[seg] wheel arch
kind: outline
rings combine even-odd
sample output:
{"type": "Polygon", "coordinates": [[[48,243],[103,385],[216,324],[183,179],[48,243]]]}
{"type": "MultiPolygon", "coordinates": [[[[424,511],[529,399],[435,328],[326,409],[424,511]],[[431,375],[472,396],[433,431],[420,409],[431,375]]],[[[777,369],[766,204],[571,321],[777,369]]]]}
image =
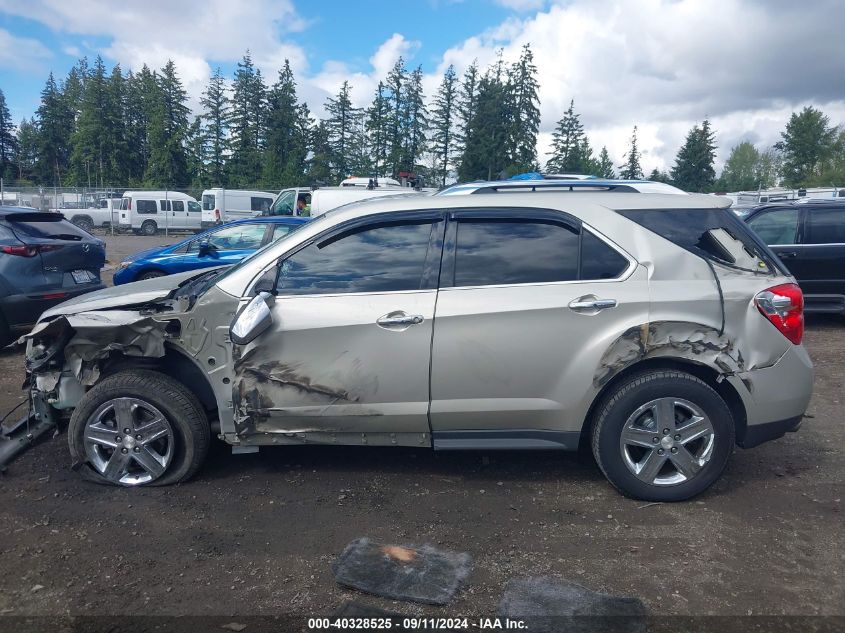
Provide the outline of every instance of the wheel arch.
{"type": "Polygon", "coordinates": [[[731,383],[724,379],[724,375],[707,365],[687,359],[662,357],[644,359],[633,364],[620,371],[602,387],[589,408],[581,432],[579,447],[586,447],[590,445],[592,432],[599,409],[616,387],[632,375],[649,371],[672,370],[686,372],[698,378],[714,389],[725,402],[730,410],[734,421],[736,442],[740,443],[745,436],[747,425],[747,414],[742,398],[731,383]]]}

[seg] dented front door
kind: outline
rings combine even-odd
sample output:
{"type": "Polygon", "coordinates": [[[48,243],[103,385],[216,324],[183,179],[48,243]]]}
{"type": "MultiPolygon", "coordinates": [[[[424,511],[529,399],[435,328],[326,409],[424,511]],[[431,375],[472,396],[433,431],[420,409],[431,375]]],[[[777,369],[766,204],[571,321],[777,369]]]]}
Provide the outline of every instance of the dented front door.
{"type": "Polygon", "coordinates": [[[233,398],[238,434],[313,434],[315,441],[350,441],[351,436],[366,444],[366,433],[428,433],[429,361],[443,223],[436,215],[415,213],[409,216],[395,214],[390,221],[360,223],[319,238],[280,262],[271,330],[236,352],[236,375],[233,398]]]}

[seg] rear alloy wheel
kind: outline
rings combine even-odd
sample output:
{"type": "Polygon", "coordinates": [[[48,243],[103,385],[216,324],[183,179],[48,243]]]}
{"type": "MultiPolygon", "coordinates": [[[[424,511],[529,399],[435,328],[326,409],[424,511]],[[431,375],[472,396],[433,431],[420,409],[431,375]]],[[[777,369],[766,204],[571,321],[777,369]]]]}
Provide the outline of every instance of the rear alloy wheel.
{"type": "Polygon", "coordinates": [[[97,482],[123,486],[164,485],[184,481],[194,474],[204,460],[210,441],[210,429],[203,407],[186,388],[168,376],[149,370],[125,370],[105,378],[86,393],[72,415],[69,427],[69,446],[75,462],[85,464],[81,473],[97,482]]]}
{"type": "Polygon", "coordinates": [[[692,375],[675,371],[654,371],[633,376],[621,384],[609,395],[600,409],[593,433],[593,453],[600,467],[611,483],[628,496],[651,501],[677,501],[689,498],[706,490],[721,474],[725,467],[734,443],[734,426],[731,412],[722,398],[708,385],[692,375]]]}
{"type": "Polygon", "coordinates": [[[153,236],[157,234],[158,230],[157,224],[153,220],[144,221],[141,227],[141,232],[145,235],[149,236],[153,236]]]}

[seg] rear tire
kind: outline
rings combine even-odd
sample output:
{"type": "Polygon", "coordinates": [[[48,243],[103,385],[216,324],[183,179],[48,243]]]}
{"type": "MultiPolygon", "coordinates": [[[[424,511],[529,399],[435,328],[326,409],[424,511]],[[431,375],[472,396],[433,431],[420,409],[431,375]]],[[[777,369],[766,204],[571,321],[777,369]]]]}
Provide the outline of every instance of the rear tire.
{"type": "Polygon", "coordinates": [[[210,427],[204,409],[195,396],[176,380],[158,372],[142,369],[132,369],[118,372],[103,379],[85,394],[73,412],[68,429],[69,448],[74,462],[83,464],[80,471],[85,478],[103,484],[127,486],[175,484],[187,480],[199,469],[207,454],[210,442],[210,427]]]}
{"type": "Polygon", "coordinates": [[[151,270],[140,275],[135,279],[138,281],[157,278],[164,276],[166,276],[166,273],[156,270],[151,270]]]}
{"type": "Polygon", "coordinates": [[[77,227],[90,233],[94,227],[94,222],[90,218],[86,217],[75,217],[71,222],[77,227]]]}
{"type": "Polygon", "coordinates": [[[142,223],[141,230],[142,234],[149,236],[155,236],[158,232],[158,228],[156,222],[151,220],[147,220],[142,223]]]}
{"type": "Polygon", "coordinates": [[[597,463],[611,484],[627,496],[648,501],[680,501],[696,496],[711,486],[723,472],[735,444],[734,422],[730,409],[718,393],[703,381],[687,373],[667,370],[636,374],[625,380],[609,393],[599,407],[592,435],[592,450],[597,463]]]}

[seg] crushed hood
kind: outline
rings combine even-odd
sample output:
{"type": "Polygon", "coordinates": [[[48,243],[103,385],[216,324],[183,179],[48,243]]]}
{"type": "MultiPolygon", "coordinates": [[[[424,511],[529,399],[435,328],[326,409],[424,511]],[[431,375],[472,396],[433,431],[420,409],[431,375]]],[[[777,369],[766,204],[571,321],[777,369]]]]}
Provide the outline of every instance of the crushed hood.
{"type": "Polygon", "coordinates": [[[49,320],[57,316],[70,315],[92,311],[112,309],[141,304],[163,299],[172,291],[181,284],[199,275],[208,273],[211,268],[197,270],[145,280],[88,293],[62,303],[44,312],[38,322],[49,320]]]}

